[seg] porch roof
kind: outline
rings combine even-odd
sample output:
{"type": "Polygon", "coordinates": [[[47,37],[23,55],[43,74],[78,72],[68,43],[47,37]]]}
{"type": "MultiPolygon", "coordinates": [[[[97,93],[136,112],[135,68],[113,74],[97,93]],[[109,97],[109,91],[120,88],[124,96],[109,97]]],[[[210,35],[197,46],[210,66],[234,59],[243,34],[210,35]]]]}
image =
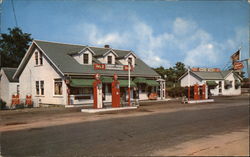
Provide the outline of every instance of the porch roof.
{"type": "Polygon", "coordinates": [[[71,87],[93,87],[93,85],[94,79],[71,79],[70,84],[71,87]]]}

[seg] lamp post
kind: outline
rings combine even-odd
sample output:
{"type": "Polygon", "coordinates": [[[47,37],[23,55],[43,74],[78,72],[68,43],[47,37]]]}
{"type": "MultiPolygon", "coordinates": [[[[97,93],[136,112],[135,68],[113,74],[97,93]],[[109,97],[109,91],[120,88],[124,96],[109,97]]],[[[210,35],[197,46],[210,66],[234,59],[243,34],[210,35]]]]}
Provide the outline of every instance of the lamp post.
{"type": "Polygon", "coordinates": [[[190,100],[190,68],[188,66],[188,100],[190,100]]]}
{"type": "Polygon", "coordinates": [[[130,99],[130,73],[131,65],[131,61],[132,60],[128,59],[128,106],[132,105],[131,104],[130,99]]]}

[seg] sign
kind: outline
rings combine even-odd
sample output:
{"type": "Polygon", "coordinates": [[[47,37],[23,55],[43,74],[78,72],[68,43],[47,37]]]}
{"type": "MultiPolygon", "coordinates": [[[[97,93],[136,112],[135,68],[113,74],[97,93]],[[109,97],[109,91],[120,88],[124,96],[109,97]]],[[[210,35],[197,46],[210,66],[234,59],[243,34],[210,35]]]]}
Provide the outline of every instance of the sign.
{"type": "Polygon", "coordinates": [[[220,72],[220,69],[218,68],[192,68],[191,70],[195,72],[220,72]]]}
{"type": "Polygon", "coordinates": [[[244,66],[242,62],[234,62],[234,70],[239,70],[243,68],[244,68],[244,66]]]}
{"type": "Polygon", "coordinates": [[[123,65],[119,65],[107,64],[106,67],[106,69],[111,70],[123,70],[123,65]]]}
{"type": "MultiPolygon", "coordinates": [[[[128,65],[122,65],[108,64],[94,64],[94,69],[97,70],[117,70],[124,71],[128,71],[129,67],[128,69],[128,65]]],[[[133,70],[133,66],[131,66],[131,70],[133,70]]]]}
{"type": "Polygon", "coordinates": [[[97,70],[105,70],[105,64],[94,64],[94,69],[97,70]]]}

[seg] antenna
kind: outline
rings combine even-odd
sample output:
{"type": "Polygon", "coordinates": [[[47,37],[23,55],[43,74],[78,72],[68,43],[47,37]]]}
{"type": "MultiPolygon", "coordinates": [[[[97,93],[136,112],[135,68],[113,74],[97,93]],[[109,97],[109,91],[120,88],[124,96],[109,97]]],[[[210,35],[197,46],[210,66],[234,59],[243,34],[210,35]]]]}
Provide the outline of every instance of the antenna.
{"type": "Polygon", "coordinates": [[[18,26],[17,20],[16,16],[14,4],[13,0],[11,0],[12,6],[14,17],[15,22],[16,26],[17,28],[18,26]]]}

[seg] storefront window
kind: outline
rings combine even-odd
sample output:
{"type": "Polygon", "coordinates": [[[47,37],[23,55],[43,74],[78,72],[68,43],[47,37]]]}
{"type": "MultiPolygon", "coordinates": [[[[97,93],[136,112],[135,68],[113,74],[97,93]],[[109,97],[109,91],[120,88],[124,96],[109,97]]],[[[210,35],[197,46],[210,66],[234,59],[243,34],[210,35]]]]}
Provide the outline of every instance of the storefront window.
{"type": "Polygon", "coordinates": [[[144,93],[146,92],[146,84],[142,84],[140,85],[141,89],[141,92],[144,93]]]}
{"type": "Polygon", "coordinates": [[[54,82],[54,94],[57,95],[62,95],[62,79],[55,79],[54,82]]]}

